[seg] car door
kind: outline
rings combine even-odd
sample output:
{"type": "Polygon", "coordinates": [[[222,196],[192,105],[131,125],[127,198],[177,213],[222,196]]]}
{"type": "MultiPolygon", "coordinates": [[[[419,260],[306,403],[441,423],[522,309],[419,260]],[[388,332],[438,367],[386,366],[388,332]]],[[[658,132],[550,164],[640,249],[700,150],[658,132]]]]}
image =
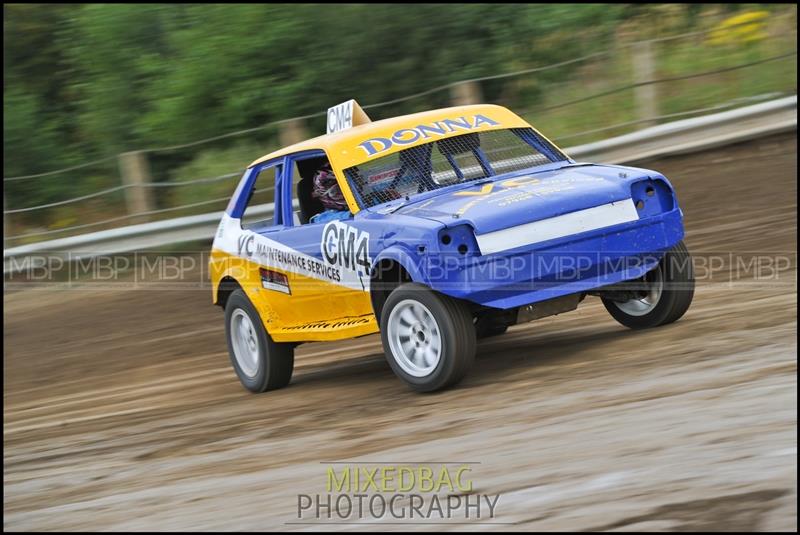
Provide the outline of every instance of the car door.
{"type": "Polygon", "coordinates": [[[279,165],[275,183],[275,214],[271,225],[257,225],[249,228],[258,235],[256,256],[259,260],[262,294],[274,331],[301,333],[298,339],[333,339],[366,333],[365,328],[374,322],[369,295],[369,262],[367,236],[349,223],[353,220],[322,223],[301,222],[310,215],[300,204],[308,204],[308,198],[298,199],[298,187],[300,180],[312,179],[308,171],[309,165],[327,158],[323,151],[306,151],[285,157],[279,165]],[[300,168],[306,168],[305,176],[301,176],[300,168]]]}

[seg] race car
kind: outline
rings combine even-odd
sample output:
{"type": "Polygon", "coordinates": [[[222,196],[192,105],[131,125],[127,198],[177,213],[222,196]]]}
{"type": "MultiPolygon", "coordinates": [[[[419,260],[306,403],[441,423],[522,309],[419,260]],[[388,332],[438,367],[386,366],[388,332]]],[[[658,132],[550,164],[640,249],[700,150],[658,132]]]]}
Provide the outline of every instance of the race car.
{"type": "Polygon", "coordinates": [[[344,117],[332,107],[327,134],[279,150],[254,161],[244,173],[219,224],[209,261],[214,304],[223,307],[230,362],[244,387],[255,393],[285,387],[292,377],[295,347],[304,342],[341,340],[380,332],[386,359],[396,375],[414,390],[426,393],[452,386],[464,377],[474,362],[478,338],[500,335],[511,325],[576,309],[587,296],[599,296],[613,319],[632,329],[651,328],[676,321],[687,311],[694,293],[692,262],[683,240],[683,216],[670,181],[654,170],[576,162],[519,116],[499,105],[457,106],[371,122],[353,100],[344,117]],[[274,210],[250,202],[256,189],[274,189],[274,210]],[[338,199],[339,209],[329,209],[331,198],[338,199]]]}

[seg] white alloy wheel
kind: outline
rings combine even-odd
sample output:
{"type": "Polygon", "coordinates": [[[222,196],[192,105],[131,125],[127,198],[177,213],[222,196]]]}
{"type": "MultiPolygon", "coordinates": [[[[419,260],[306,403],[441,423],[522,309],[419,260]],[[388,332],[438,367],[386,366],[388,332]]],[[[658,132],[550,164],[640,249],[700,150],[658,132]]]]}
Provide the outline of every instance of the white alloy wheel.
{"type": "Polygon", "coordinates": [[[661,263],[656,268],[646,274],[642,282],[647,284],[647,287],[641,292],[642,296],[623,302],[614,302],[614,305],[627,314],[633,316],[643,316],[654,310],[660,301],[664,287],[664,280],[661,263]]]}
{"type": "Polygon", "coordinates": [[[230,326],[231,340],[235,357],[237,362],[243,373],[249,377],[255,377],[259,369],[259,344],[254,325],[248,315],[244,310],[238,308],[232,312],[230,320],[230,326]]]}
{"type": "Polygon", "coordinates": [[[425,377],[431,374],[438,366],[442,353],[442,338],[441,331],[432,313],[423,303],[410,299],[405,299],[397,304],[392,310],[388,320],[388,339],[392,354],[396,362],[405,372],[414,377],[425,377]]]}

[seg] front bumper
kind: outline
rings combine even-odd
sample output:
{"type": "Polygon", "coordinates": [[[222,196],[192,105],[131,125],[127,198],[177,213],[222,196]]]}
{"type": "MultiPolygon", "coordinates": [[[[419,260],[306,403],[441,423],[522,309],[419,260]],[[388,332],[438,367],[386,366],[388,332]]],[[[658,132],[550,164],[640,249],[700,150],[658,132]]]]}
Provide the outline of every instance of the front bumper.
{"type": "Polygon", "coordinates": [[[588,291],[604,286],[639,277],[656,266],[665,252],[683,238],[682,213],[676,208],[668,212],[596,230],[545,241],[493,254],[472,256],[467,258],[442,258],[429,262],[426,268],[428,283],[433,289],[453,297],[500,309],[508,309],[570,294],[588,291]]]}

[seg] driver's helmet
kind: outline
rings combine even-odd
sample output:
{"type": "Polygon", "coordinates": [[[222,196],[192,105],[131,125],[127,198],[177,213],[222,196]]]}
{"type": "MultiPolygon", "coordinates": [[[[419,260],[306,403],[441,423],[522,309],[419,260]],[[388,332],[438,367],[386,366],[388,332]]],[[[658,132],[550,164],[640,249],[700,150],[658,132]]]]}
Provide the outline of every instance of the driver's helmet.
{"type": "Polygon", "coordinates": [[[312,196],[320,201],[325,208],[340,211],[348,210],[347,204],[341,190],[333,173],[329,163],[325,163],[317,172],[314,177],[313,182],[312,196]]]}

